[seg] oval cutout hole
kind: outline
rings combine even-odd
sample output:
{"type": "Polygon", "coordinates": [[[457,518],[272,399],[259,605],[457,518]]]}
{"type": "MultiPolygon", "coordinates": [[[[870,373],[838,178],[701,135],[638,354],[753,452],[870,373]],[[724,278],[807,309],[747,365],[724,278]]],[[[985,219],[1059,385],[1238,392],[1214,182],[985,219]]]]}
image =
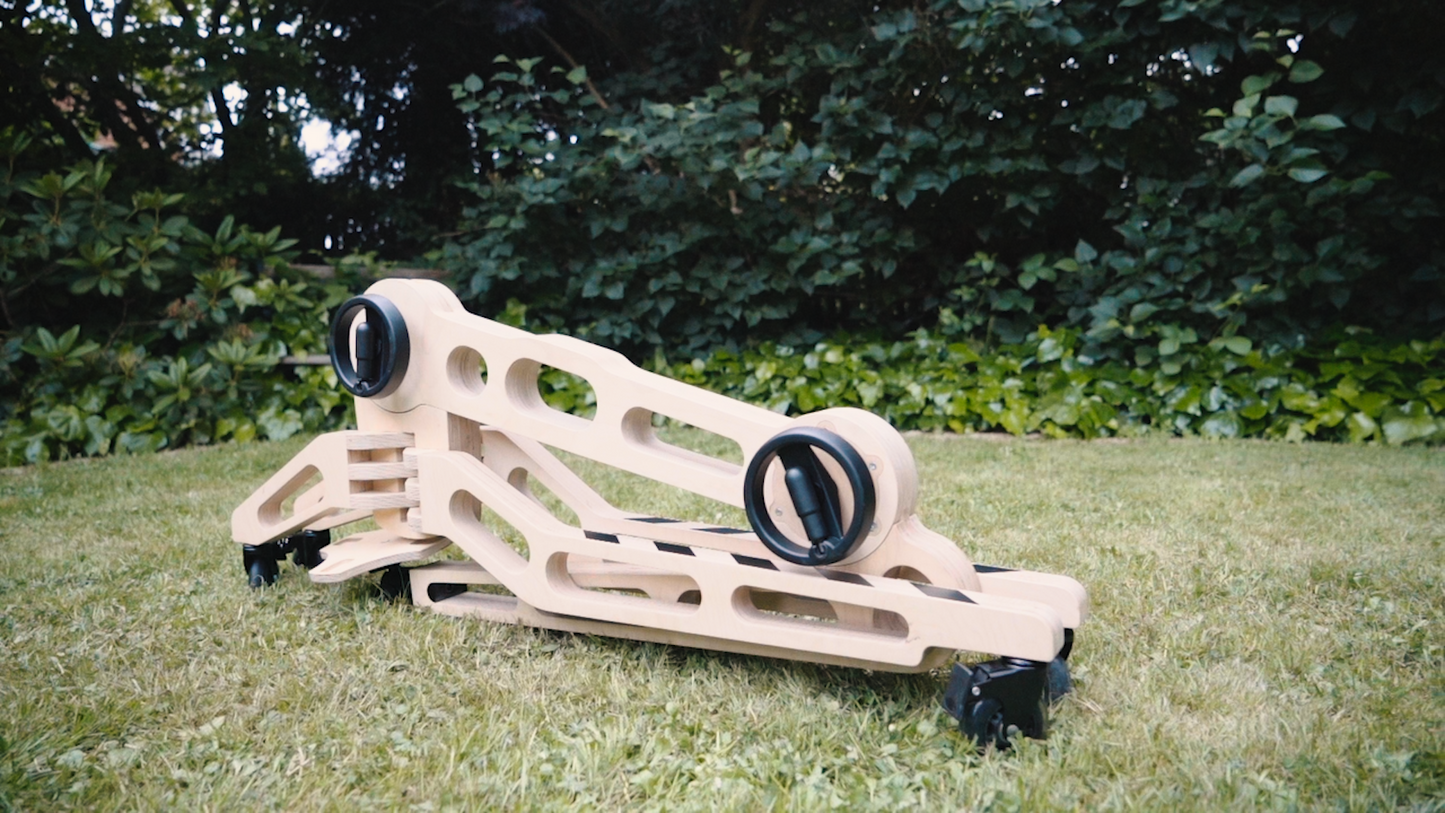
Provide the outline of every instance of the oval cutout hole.
{"type": "Polygon", "coordinates": [[[523,566],[530,558],[530,552],[525,536],[499,515],[468,492],[458,491],[453,494],[450,507],[453,521],[465,528],[470,528],[486,539],[496,555],[510,566],[523,566]]]}
{"type": "Polygon", "coordinates": [[[508,399],[516,410],[573,430],[587,429],[596,410],[597,400],[594,388],[584,377],[528,359],[519,359],[508,368],[505,375],[505,386],[508,399]]]}
{"type": "Polygon", "coordinates": [[[755,619],[773,621],[783,624],[815,629],[839,629],[876,634],[890,638],[906,638],[909,630],[905,619],[890,611],[781,592],[770,591],[747,587],[739,587],[734,594],[734,606],[742,613],[755,619]]]}
{"type": "Polygon", "coordinates": [[[623,435],[630,443],[707,469],[725,476],[734,476],[742,471],[743,456],[741,446],[730,438],[692,425],[674,418],[639,407],[635,407],[626,413],[623,422],[623,435]]]}
{"type": "Polygon", "coordinates": [[[925,575],[913,567],[905,565],[899,565],[887,570],[883,575],[887,578],[901,579],[923,584],[930,584],[931,582],[925,575]]]}
{"type": "Polygon", "coordinates": [[[573,586],[592,593],[604,593],[616,596],[621,600],[646,602],[656,605],[666,605],[689,613],[695,610],[700,602],[700,590],[696,581],[686,575],[649,567],[619,563],[575,554],[565,554],[565,575],[573,586]],[[685,600],[696,595],[694,600],[685,600]]]}
{"type": "Polygon", "coordinates": [[[275,515],[266,519],[270,522],[281,522],[288,521],[295,516],[298,506],[304,509],[314,505],[323,497],[322,476],[319,470],[312,466],[308,466],[292,480],[295,485],[282,492],[279,502],[273,499],[275,515]]]}
{"type": "Polygon", "coordinates": [[[590,383],[584,377],[547,365],[539,365],[537,384],[539,394],[543,403],[552,410],[582,419],[590,422],[596,412],[597,400],[595,391],[590,383]]]}
{"type": "Polygon", "coordinates": [[[535,475],[523,468],[516,468],[507,477],[509,484],[541,506],[559,521],[576,528],[581,528],[580,518],[564,501],[537,479],[535,475]]]}
{"type": "Polygon", "coordinates": [[[469,347],[459,346],[449,354],[446,367],[448,379],[455,388],[471,395],[480,395],[485,391],[487,375],[486,362],[479,352],[469,347]]]}

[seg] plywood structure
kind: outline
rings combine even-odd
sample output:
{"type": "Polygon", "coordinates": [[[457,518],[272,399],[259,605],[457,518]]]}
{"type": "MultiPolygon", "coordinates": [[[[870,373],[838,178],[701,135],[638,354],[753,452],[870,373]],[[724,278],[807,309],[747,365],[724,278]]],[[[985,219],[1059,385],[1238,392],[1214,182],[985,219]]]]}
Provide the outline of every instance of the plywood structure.
{"type": "MultiPolygon", "coordinates": [[[[959,650],[1048,662],[1088,614],[1085,590],[1066,576],[975,565],[953,542],[927,529],[915,514],[919,486],[914,460],[902,437],[881,418],[859,409],[830,409],[793,419],[638,369],[617,353],[568,337],[534,335],[467,313],[448,288],[427,280],[384,280],[365,295],[387,304],[405,325],[405,353],[394,378],[379,394],[357,399],[358,430],[320,436],[235,510],[231,521],[236,542],[257,546],[309,528],[330,527],[371,515],[381,529],[340,540],[323,549],[324,563],[310,573],[315,581],[337,581],[396,563],[427,559],[450,545],[463,551],[466,561],[439,561],[407,569],[415,603],[443,613],[585,633],[889,671],[932,670],[959,650]],[[561,450],[742,508],[747,464],[774,435],[797,426],[819,427],[845,440],[863,461],[871,478],[873,519],[843,558],[823,566],[798,565],[777,556],[752,529],[628,513],[606,502],[552,452],[561,450]],[[548,407],[538,389],[538,375],[546,365],[585,378],[596,394],[596,412],[589,419],[548,407]],[[659,414],[736,442],[745,466],[667,444],[653,429],[659,414]],[[576,522],[563,520],[530,492],[538,482],[569,508],[576,522]]],[[[764,472],[765,510],[783,534],[806,545],[808,536],[778,461],[764,472]]],[[[369,317],[340,326],[342,364],[369,365],[370,338],[355,338],[369,317]]],[[[843,486],[837,493],[844,519],[858,509],[853,491],[843,486]]],[[[822,468],[837,478],[838,461],[820,453],[822,468]]]]}

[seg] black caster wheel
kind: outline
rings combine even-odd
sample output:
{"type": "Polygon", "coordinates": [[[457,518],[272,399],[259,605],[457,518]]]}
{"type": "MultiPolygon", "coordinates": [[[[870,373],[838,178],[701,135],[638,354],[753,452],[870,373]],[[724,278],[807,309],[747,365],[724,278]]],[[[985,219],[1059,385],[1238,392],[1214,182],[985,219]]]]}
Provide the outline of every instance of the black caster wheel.
{"type": "Polygon", "coordinates": [[[285,557],[275,542],[258,545],[243,545],[243,568],[247,575],[249,586],[254,589],[270,586],[276,582],[279,573],[278,560],[285,557]]]}
{"type": "Polygon", "coordinates": [[[330,530],[313,531],[306,530],[289,539],[293,543],[292,561],[295,566],[309,569],[319,566],[322,562],[321,549],[330,544],[330,530]]]}
{"type": "Polygon", "coordinates": [[[969,705],[959,722],[961,733],[973,740],[981,752],[991,745],[1000,750],[1006,750],[1011,746],[1004,723],[1003,707],[996,699],[986,698],[969,705]]]}
{"type": "Polygon", "coordinates": [[[944,709],[958,721],[960,732],[974,742],[980,753],[991,745],[1000,751],[1011,747],[1011,732],[1015,730],[1025,737],[1044,739],[1048,732],[1046,689],[1047,664],[1019,659],[1005,658],[978,664],[972,667],[956,664],[943,699],[944,709]]]}
{"type": "Polygon", "coordinates": [[[1062,658],[1055,658],[1048,665],[1045,671],[1046,692],[1049,704],[1055,704],[1072,691],[1072,682],[1067,662],[1062,658]]]}
{"type": "Polygon", "coordinates": [[[408,570],[399,564],[393,564],[381,569],[381,579],[379,583],[379,588],[384,598],[388,601],[395,601],[400,600],[411,601],[411,585],[408,570]]]}
{"type": "Polygon", "coordinates": [[[1064,644],[1057,656],[1048,665],[1045,676],[1046,690],[1049,704],[1053,704],[1058,702],[1073,689],[1071,676],[1067,661],[1074,645],[1075,633],[1074,629],[1064,629],[1064,644]]]}
{"type": "Polygon", "coordinates": [[[1021,704],[1022,709],[1006,708],[998,699],[986,697],[965,705],[965,712],[959,720],[960,733],[973,741],[979,754],[985,752],[990,746],[1000,751],[1010,750],[1013,745],[1010,734],[1015,733],[1032,738],[1043,739],[1047,734],[1047,711],[1043,698],[1021,704]]]}

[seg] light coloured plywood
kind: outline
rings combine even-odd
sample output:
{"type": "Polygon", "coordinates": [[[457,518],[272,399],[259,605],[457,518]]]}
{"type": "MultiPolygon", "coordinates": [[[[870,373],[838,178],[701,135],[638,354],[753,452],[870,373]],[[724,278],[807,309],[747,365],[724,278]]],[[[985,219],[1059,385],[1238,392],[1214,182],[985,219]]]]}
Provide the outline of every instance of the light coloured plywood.
{"type": "MultiPolygon", "coordinates": [[[[383,529],[334,544],[313,578],[338,581],[382,566],[424,558],[453,543],[470,561],[434,563],[409,570],[415,603],[442,612],[561,630],[892,671],[933,669],[957,649],[1047,662],[1088,614],[1083,586],[1065,576],[975,566],[953,542],[929,530],[916,515],[919,487],[915,462],[903,438],[880,417],[852,408],[830,409],[793,419],[640,370],[614,352],[566,336],[537,336],[466,313],[447,288],[424,280],[384,280],[367,292],[391,301],[404,320],[411,348],[405,375],[387,395],[357,400],[359,430],[322,436],[300,453],[233,513],[233,537],[250,545],[368,513],[383,529]],[[744,506],[745,466],[666,444],[653,431],[656,414],[676,419],[736,442],[748,462],[770,438],[791,427],[820,427],[844,439],[864,463],[875,494],[873,521],[846,556],[828,567],[797,566],[776,556],[750,528],[725,528],[681,518],[643,517],[612,506],[551,452],[556,448],[728,504],[744,506]],[[598,400],[591,419],[563,413],[544,404],[536,382],[544,365],[586,378],[598,400]],[[530,492],[529,482],[540,483],[577,516],[576,525],[562,521],[530,492]],[[467,585],[497,585],[506,595],[457,590],[467,585]]],[[[764,507],[784,534],[806,540],[777,462],[763,477],[764,507]]],[[[836,460],[819,454],[822,467],[837,482],[844,519],[858,507],[836,460]]]]}

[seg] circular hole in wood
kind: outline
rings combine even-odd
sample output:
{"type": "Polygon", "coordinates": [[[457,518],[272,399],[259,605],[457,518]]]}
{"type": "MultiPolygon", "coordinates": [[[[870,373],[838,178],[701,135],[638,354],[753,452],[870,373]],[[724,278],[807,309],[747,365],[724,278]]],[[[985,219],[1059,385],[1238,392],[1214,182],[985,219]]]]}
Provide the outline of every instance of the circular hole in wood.
{"type": "Polygon", "coordinates": [[[473,395],[482,395],[486,386],[486,364],[479,352],[467,347],[456,347],[448,357],[447,368],[448,377],[454,387],[473,395]]]}

